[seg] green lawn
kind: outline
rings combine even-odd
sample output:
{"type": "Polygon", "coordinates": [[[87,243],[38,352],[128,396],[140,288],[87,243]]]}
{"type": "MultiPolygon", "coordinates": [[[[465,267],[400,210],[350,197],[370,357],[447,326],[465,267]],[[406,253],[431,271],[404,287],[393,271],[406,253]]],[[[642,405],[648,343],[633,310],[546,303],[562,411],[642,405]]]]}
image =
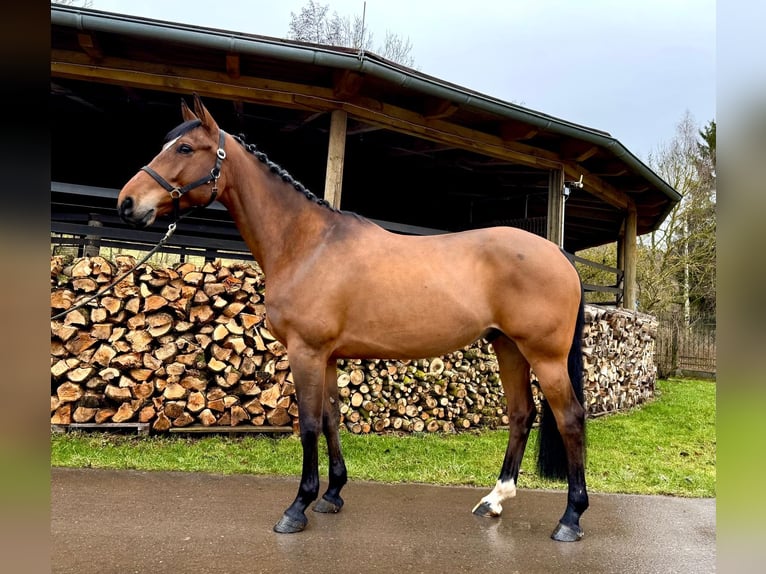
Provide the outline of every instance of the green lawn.
{"type": "MultiPolygon", "coordinates": [[[[587,482],[591,492],[662,494],[691,497],[714,497],[716,480],[715,383],[705,381],[674,380],[658,382],[658,396],[653,402],[629,413],[588,420],[587,482]]],[[[51,434],[51,465],[56,466],[154,470],[195,471],[229,474],[241,473],[299,476],[301,467],[301,444],[296,436],[190,437],[171,435],[143,437],[100,433],[51,434]]],[[[507,442],[507,430],[489,430],[451,435],[418,434],[405,436],[383,435],[355,435],[343,431],[341,439],[351,480],[492,486],[497,478],[507,442]]],[[[525,488],[565,488],[565,483],[546,481],[536,476],[534,456],[537,431],[532,431],[518,486],[525,488]]],[[[320,470],[324,476],[328,472],[325,454],[320,459],[320,470]]]]}

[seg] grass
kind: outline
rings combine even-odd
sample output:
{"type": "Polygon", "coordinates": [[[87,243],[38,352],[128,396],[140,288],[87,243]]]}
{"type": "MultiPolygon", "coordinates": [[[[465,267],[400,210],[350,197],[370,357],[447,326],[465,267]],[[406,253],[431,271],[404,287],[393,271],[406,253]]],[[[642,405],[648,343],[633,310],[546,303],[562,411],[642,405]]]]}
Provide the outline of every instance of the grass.
{"type": "MultiPolygon", "coordinates": [[[[588,420],[587,480],[590,492],[657,494],[691,497],[714,497],[716,477],[715,384],[707,381],[674,380],[658,382],[658,397],[650,403],[628,413],[588,420]]],[[[231,438],[221,436],[193,437],[162,435],[148,437],[95,433],[51,434],[51,462],[52,466],[201,472],[299,476],[301,469],[301,447],[298,437],[250,436],[231,438]]],[[[507,430],[487,430],[453,435],[355,435],[343,431],[341,438],[351,480],[489,486],[495,483],[507,444],[507,430]]],[[[534,455],[538,433],[533,430],[522,466],[519,484],[522,488],[566,488],[565,483],[548,481],[536,476],[534,455]]],[[[320,441],[320,472],[326,477],[327,466],[324,442],[320,441]]]]}

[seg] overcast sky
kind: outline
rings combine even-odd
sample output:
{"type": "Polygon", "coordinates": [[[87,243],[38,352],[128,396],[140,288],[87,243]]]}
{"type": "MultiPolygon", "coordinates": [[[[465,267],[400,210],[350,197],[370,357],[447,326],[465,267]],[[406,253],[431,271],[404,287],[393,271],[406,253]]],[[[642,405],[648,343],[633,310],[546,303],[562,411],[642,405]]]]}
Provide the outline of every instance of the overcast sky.
{"type": "MultiPolygon", "coordinates": [[[[366,23],[376,40],[383,40],[387,30],[411,41],[415,68],[429,75],[566,120],[610,133],[644,161],[650,152],[674,136],[676,125],[687,110],[700,126],[715,118],[715,69],[716,9],[714,0],[366,0],[366,23]]],[[[308,0],[91,0],[94,9],[267,36],[286,37],[292,11],[298,13],[308,0]]],[[[364,0],[318,0],[343,17],[362,13],[364,0]]]]}

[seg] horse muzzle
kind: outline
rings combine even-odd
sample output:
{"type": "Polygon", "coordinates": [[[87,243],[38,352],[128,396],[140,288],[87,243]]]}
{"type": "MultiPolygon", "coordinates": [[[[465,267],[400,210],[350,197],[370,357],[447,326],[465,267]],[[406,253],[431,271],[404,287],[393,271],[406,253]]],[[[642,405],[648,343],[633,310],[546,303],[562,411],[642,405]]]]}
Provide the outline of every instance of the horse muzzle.
{"type": "Polygon", "coordinates": [[[150,225],[154,222],[156,215],[156,210],[152,208],[144,210],[137,209],[134,201],[131,197],[127,197],[118,204],[118,214],[123,221],[135,227],[146,227],[150,225]]]}

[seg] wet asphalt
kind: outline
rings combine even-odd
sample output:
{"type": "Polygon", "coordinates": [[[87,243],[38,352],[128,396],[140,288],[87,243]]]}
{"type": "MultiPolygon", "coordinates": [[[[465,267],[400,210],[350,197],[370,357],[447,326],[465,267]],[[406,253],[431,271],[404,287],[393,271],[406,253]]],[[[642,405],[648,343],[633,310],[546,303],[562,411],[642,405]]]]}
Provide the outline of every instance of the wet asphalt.
{"type": "Polygon", "coordinates": [[[471,509],[490,488],[428,486],[413,484],[391,485],[350,481],[343,491],[346,506],[335,516],[308,511],[309,524],[303,533],[287,535],[275,534],[271,528],[297,493],[298,479],[255,476],[53,468],[51,472],[51,506],[52,572],[61,574],[198,573],[308,573],[312,574],[399,573],[621,573],[672,573],[687,574],[716,572],[715,500],[646,496],[590,494],[591,507],[581,518],[586,537],[575,543],[558,543],[548,538],[565,506],[566,493],[520,489],[515,499],[506,502],[503,517],[495,519],[473,516],[471,509]]]}

